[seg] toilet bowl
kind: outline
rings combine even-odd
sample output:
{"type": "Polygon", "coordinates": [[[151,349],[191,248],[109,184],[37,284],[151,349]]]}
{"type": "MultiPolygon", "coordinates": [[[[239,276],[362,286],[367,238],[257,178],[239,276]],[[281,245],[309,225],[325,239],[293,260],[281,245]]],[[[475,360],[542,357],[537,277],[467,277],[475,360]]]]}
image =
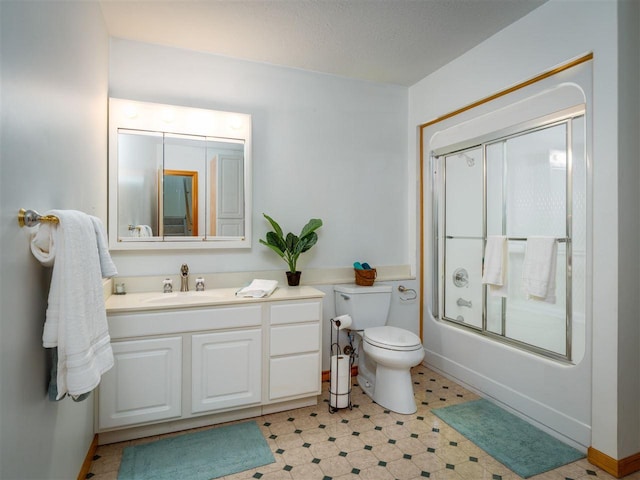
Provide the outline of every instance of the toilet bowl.
{"type": "Polygon", "coordinates": [[[337,314],[350,314],[352,318],[351,328],[360,338],[360,344],[358,364],[358,383],[365,393],[381,406],[400,414],[412,414],[417,410],[414,395],[410,369],[424,359],[424,350],[420,338],[410,331],[400,328],[386,325],[392,290],[390,286],[382,285],[371,287],[348,286],[340,285],[334,288],[337,314]]]}

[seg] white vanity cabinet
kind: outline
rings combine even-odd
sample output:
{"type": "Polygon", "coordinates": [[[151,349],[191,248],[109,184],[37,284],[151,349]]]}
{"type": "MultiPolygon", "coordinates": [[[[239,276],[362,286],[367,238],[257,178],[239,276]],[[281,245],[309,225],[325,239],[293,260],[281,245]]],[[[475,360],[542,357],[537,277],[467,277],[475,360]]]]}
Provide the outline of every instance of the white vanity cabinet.
{"type": "Polygon", "coordinates": [[[317,403],[317,396],[321,391],[321,318],[323,293],[310,287],[294,289],[280,288],[267,299],[239,299],[234,296],[229,300],[194,306],[145,307],[144,296],[133,294],[107,302],[108,321],[115,361],[114,367],[103,375],[97,397],[96,429],[101,444],[219,423],[317,403]]]}

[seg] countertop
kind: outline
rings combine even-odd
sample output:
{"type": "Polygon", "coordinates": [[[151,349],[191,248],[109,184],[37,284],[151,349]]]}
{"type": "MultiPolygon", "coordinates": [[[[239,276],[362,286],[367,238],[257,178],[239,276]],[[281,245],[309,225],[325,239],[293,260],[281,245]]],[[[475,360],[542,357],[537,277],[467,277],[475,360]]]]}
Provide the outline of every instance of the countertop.
{"type": "Polygon", "coordinates": [[[107,314],[126,312],[177,309],[212,306],[245,304],[275,301],[294,300],[316,298],[321,298],[325,296],[324,292],[309,286],[289,287],[279,287],[268,297],[255,298],[238,296],[234,294],[241,288],[219,288],[197,292],[196,291],[167,293],[157,292],[129,293],[122,295],[113,294],[106,299],[105,303],[107,314]]]}

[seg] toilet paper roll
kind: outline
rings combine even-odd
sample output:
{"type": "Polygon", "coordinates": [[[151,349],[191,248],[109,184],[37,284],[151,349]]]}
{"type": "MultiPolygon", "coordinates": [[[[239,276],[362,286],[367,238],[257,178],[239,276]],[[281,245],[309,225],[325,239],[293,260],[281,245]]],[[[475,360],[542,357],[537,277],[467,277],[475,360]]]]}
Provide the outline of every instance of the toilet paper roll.
{"type": "Polygon", "coordinates": [[[350,328],[352,324],[352,319],[349,314],[345,314],[338,316],[333,319],[336,324],[338,329],[340,330],[350,328]]]}
{"type": "Polygon", "coordinates": [[[336,408],[345,408],[349,406],[350,368],[350,356],[346,355],[333,355],[331,359],[330,400],[331,407],[336,408]]]}

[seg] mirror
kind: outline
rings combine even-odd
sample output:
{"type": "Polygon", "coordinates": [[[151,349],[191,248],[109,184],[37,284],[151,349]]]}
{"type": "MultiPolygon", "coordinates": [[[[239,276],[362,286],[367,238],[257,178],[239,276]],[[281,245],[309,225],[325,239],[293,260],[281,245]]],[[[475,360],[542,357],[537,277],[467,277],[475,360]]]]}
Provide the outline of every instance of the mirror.
{"type": "Polygon", "coordinates": [[[250,150],[251,136],[251,119],[249,115],[156,104],[111,98],[109,128],[109,240],[111,249],[222,248],[250,248],[251,190],[250,150]]]}

